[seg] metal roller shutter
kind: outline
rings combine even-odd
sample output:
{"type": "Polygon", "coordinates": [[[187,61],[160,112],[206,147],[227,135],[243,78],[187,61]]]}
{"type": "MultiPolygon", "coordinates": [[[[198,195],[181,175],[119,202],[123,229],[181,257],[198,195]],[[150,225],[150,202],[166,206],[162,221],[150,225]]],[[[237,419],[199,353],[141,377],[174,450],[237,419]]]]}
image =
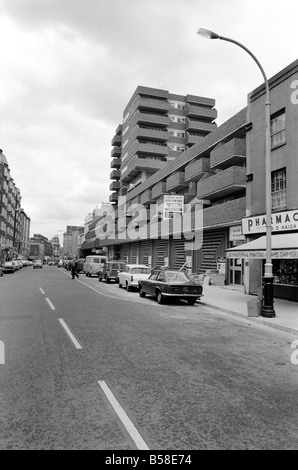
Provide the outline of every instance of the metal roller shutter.
{"type": "Polygon", "coordinates": [[[120,254],[121,252],[121,260],[128,262],[129,258],[129,245],[127,244],[123,244],[125,245],[121,245],[120,254]]]}
{"type": "Polygon", "coordinates": [[[130,246],[130,258],[129,256],[130,263],[134,264],[138,264],[139,262],[139,243],[131,243],[130,246]]]}
{"type": "Polygon", "coordinates": [[[218,257],[226,257],[225,250],[227,242],[227,232],[224,230],[218,231],[204,233],[203,244],[202,248],[198,251],[197,260],[198,272],[204,273],[206,269],[217,270],[217,261],[218,257]]]}
{"type": "Polygon", "coordinates": [[[149,263],[149,256],[152,256],[152,241],[150,240],[146,241],[142,241],[140,244],[140,264],[143,264],[148,265],[149,263]]]}
{"type": "Polygon", "coordinates": [[[171,262],[170,261],[171,268],[176,269],[180,269],[186,261],[185,245],[185,241],[184,239],[180,240],[174,240],[174,238],[171,242],[171,254],[170,258],[171,262]]]}
{"type": "Polygon", "coordinates": [[[169,241],[167,240],[163,240],[157,239],[159,240],[154,240],[153,251],[153,260],[152,267],[157,266],[162,267],[160,266],[164,266],[165,262],[165,257],[168,257],[169,250],[168,249],[169,241]]]}

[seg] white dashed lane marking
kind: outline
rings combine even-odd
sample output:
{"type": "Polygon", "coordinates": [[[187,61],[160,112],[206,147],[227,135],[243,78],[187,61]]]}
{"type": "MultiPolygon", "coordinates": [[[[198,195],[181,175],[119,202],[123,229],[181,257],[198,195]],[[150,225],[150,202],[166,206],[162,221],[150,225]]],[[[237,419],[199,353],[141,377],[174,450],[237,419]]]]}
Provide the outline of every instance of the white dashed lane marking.
{"type": "Polygon", "coordinates": [[[56,310],[56,309],[53,304],[50,300],[50,299],[46,297],[46,300],[52,310],[56,310]]]}
{"type": "Polygon", "coordinates": [[[64,329],[71,340],[76,348],[77,349],[82,349],[82,347],[75,337],[74,336],[65,322],[62,318],[60,318],[58,319],[60,323],[64,329]]]}
{"type": "Polygon", "coordinates": [[[0,365],[4,365],[5,363],[5,349],[4,342],[2,341],[0,341],[0,365]]]}
{"type": "Polygon", "coordinates": [[[143,450],[149,450],[149,448],[130,419],[113,394],[108,386],[105,381],[97,381],[113,408],[120,419],[125,428],[135,443],[138,449],[143,450]]]}

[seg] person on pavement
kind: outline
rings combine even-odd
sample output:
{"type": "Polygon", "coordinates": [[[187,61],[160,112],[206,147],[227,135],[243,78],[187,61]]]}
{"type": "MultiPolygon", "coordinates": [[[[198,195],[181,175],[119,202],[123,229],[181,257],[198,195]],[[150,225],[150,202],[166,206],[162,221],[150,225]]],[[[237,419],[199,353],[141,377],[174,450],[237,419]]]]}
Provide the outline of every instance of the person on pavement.
{"type": "Polygon", "coordinates": [[[79,278],[78,269],[78,263],[77,259],[74,258],[72,261],[71,267],[71,271],[72,279],[75,279],[75,277],[79,278]]]}

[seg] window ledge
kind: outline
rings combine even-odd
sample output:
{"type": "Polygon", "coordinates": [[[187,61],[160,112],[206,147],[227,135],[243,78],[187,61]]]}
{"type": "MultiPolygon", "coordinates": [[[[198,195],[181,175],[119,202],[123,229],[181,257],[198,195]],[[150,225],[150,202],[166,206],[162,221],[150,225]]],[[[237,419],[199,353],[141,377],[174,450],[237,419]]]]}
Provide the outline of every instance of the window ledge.
{"type": "Polygon", "coordinates": [[[271,150],[274,150],[287,144],[285,143],[287,142],[284,142],[277,144],[271,147],[271,150]]]}

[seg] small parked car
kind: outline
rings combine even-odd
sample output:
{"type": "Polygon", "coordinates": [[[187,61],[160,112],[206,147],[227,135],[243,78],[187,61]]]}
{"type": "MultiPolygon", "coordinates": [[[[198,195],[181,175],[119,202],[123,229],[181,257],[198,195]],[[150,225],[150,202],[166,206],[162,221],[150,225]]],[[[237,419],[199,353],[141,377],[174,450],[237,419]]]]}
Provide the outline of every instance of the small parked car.
{"type": "Polygon", "coordinates": [[[16,261],[5,261],[3,265],[3,273],[13,273],[17,270],[17,266],[15,262],[16,261]]]}
{"type": "Polygon", "coordinates": [[[20,270],[22,268],[21,261],[16,259],[12,259],[12,261],[15,265],[16,266],[16,270],[20,270]]]}
{"type": "Polygon", "coordinates": [[[78,264],[78,270],[77,268],[78,273],[83,272],[85,271],[83,270],[84,266],[85,258],[80,258],[77,260],[78,264]]]}
{"type": "Polygon", "coordinates": [[[133,288],[138,289],[139,285],[139,281],[148,278],[150,274],[150,269],[147,265],[139,264],[127,264],[124,269],[123,272],[119,272],[118,276],[119,280],[119,287],[125,287],[127,291],[131,291],[133,288]]]}
{"type": "Polygon", "coordinates": [[[110,260],[112,261],[106,261],[102,269],[99,271],[98,278],[99,281],[105,280],[108,283],[112,280],[118,283],[119,279],[119,273],[124,271],[126,264],[126,262],[122,261],[114,260],[110,260]]]}
{"type": "Polygon", "coordinates": [[[202,285],[197,282],[194,282],[192,278],[182,271],[169,269],[170,268],[155,268],[152,272],[148,279],[139,280],[139,293],[140,297],[145,297],[147,294],[156,297],[158,303],[160,304],[164,303],[165,299],[170,298],[183,299],[187,301],[190,305],[194,305],[196,301],[201,298],[203,291],[202,285]]]}
{"type": "Polygon", "coordinates": [[[40,268],[42,268],[43,267],[42,262],[41,260],[34,260],[33,267],[33,269],[40,268]]]}

